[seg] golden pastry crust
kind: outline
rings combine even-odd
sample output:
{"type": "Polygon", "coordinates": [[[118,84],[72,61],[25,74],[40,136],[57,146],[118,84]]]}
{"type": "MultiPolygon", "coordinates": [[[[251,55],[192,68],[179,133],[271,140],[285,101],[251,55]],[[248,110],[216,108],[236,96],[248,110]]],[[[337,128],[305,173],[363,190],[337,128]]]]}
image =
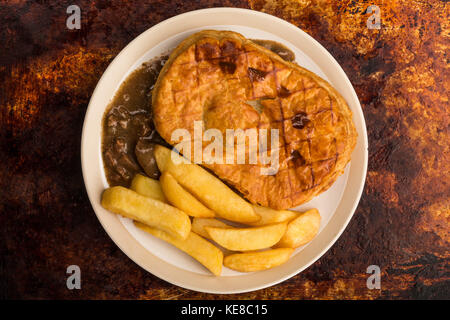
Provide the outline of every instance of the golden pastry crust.
{"type": "Polygon", "coordinates": [[[199,32],[187,38],[173,51],[161,72],[152,94],[153,115],[156,129],[164,139],[174,146],[178,142],[171,139],[173,130],[180,128],[187,129],[194,138],[194,121],[202,121],[203,130],[214,128],[225,134],[225,129],[278,129],[280,136],[278,145],[270,145],[269,150],[279,150],[279,169],[275,175],[261,175],[261,163],[253,164],[201,164],[239,191],[250,202],[277,209],[284,209],[298,206],[329,188],[343,171],[355,146],[357,134],[352,119],[352,113],[339,93],[320,77],[294,63],[286,62],[276,54],[254,43],[236,32],[207,30],[199,32]],[[252,101],[257,103],[263,110],[257,110],[252,101]]]}

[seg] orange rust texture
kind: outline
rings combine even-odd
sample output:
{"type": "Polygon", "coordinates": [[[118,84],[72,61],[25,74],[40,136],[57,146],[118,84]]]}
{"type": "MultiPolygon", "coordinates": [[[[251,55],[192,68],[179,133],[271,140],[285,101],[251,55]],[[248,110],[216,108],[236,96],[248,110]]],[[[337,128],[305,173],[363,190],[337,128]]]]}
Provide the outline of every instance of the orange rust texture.
{"type": "Polygon", "coordinates": [[[0,165],[0,296],[10,298],[28,298],[225,299],[378,299],[449,298],[450,285],[449,266],[450,159],[449,150],[449,5],[447,1],[347,1],[266,0],[190,1],[76,1],[82,10],[82,29],[70,32],[65,26],[67,4],[56,1],[1,1],[0,16],[0,165]],[[198,293],[172,286],[139,268],[117,248],[100,226],[86,196],[81,174],[79,149],[82,122],[89,99],[97,82],[109,63],[127,43],[149,27],[169,17],[188,11],[213,6],[234,6],[254,9],[278,16],[298,26],[318,40],[340,63],[352,82],[361,101],[368,128],[370,157],[366,186],[359,206],[348,227],[336,244],[317,262],[305,271],[282,284],[252,293],[216,296],[198,293]],[[72,264],[80,265],[82,272],[82,290],[67,290],[65,269],[72,264]],[[371,264],[379,265],[382,271],[381,290],[367,290],[365,269],[371,264]],[[368,30],[366,7],[376,3],[381,9],[381,30],[368,30]]]}

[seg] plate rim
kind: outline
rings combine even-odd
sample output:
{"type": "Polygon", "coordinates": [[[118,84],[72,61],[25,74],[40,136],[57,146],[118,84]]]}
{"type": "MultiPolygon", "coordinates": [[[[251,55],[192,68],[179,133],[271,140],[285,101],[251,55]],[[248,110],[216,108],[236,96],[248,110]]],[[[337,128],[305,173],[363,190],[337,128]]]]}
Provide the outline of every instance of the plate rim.
{"type": "MultiPolygon", "coordinates": [[[[144,31],[123,48],[120,52],[110,63],[102,75],[93,92],[86,110],[82,131],[81,144],[81,161],[84,184],[92,207],[103,228],[116,245],[133,261],[145,270],[165,281],[183,288],[200,292],[215,294],[228,294],[249,292],[269,287],[282,282],[298,274],[313,264],[330,249],[345,230],[359,203],[364,187],[366,178],[368,161],[368,140],[365,120],[361,105],[352,84],[342,68],[330,53],[316,40],[300,28],[280,18],[262,12],[246,9],[224,7],[226,8],[210,8],[191,11],[169,18],[144,31]],[[327,243],[320,245],[320,250],[306,263],[292,271],[284,274],[276,279],[243,288],[234,289],[230,288],[224,289],[207,288],[193,284],[187,284],[178,278],[171,277],[172,272],[182,272],[193,273],[167,263],[147,250],[125,230],[126,234],[122,234],[120,238],[115,232],[120,231],[114,226],[113,219],[118,220],[117,216],[111,214],[107,215],[103,214],[105,210],[99,206],[98,192],[89,186],[89,171],[90,162],[87,154],[87,150],[91,141],[87,129],[90,117],[94,110],[95,100],[107,77],[117,62],[137,43],[143,38],[156,30],[161,29],[181,19],[191,19],[196,15],[204,14],[217,14],[248,15],[258,19],[267,19],[299,34],[313,44],[315,48],[330,61],[342,79],[346,82],[345,86],[349,88],[352,98],[352,102],[356,104],[355,109],[352,109],[353,114],[357,113],[361,122],[362,132],[358,132],[358,144],[362,142],[362,163],[358,164],[361,176],[353,192],[354,196],[353,202],[340,224],[338,229],[327,243]],[[149,266],[146,260],[139,256],[142,249],[146,251],[150,257],[161,261],[152,260],[153,266],[149,266]],[[164,266],[165,272],[157,269],[164,266]],[[130,247],[130,241],[136,243],[130,247]]],[[[347,181],[343,195],[336,210],[322,233],[329,227],[344,198],[349,181],[347,181]]],[[[225,278],[223,277],[212,278],[202,275],[198,275],[202,278],[207,278],[206,282],[211,285],[218,284],[218,280],[225,278]]],[[[251,277],[255,274],[276,270],[277,268],[260,272],[236,277],[251,277]]],[[[247,26],[244,22],[236,25],[247,26]]],[[[353,166],[351,161],[349,166],[353,166]]]]}

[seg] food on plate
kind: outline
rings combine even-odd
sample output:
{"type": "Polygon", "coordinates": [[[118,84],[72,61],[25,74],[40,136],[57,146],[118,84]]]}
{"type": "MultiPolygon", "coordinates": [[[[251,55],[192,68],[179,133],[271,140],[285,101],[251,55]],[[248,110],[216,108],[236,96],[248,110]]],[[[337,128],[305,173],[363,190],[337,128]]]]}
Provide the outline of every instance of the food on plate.
{"type": "Polygon", "coordinates": [[[271,249],[263,251],[253,252],[237,253],[229,255],[224,258],[224,266],[231,269],[241,272],[251,272],[269,269],[280,265],[286,262],[290,257],[294,249],[290,248],[278,248],[276,249],[271,249]]]}
{"type": "Polygon", "coordinates": [[[269,208],[256,205],[252,205],[255,211],[261,218],[261,219],[255,222],[248,223],[249,225],[256,226],[260,226],[267,225],[280,222],[288,221],[298,216],[298,212],[286,210],[276,210],[269,208]]]}
{"type": "Polygon", "coordinates": [[[160,178],[161,186],[163,191],[169,202],[169,203],[183,211],[189,215],[195,217],[211,218],[215,216],[214,212],[206,207],[187,191],[183,188],[169,172],[163,172],[160,178]]]}
{"type": "Polygon", "coordinates": [[[144,196],[157,200],[164,202],[168,202],[163,192],[160,184],[158,180],[155,180],[147,177],[140,174],[136,174],[131,183],[130,189],[144,196]]]}
{"type": "Polygon", "coordinates": [[[185,239],[188,237],[191,227],[191,223],[188,215],[180,210],[163,202],[146,197],[124,187],[116,186],[105,190],[102,195],[101,203],[104,208],[108,210],[126,217],[143,223],[150,226],[159,228],[169,233],[175,237],[185,239]]]}
{"type": "Polygon", "coordinates": [[[232,227],[221,221],[214,218],[194,218],[192,222],[191,229],[191,231],[196,233],[201,236],[208,239],[212,240],[212,239],[209,234],[206,230],[205,227],[214,227],[225,228],[232,227]]]}
{"type": "Polygon", "coordinates": [[[315,237],[319,230],[321,218],[318,209],[312,209],[300,214],[297,218],[291,220],[288,224],[287,229],[284,235],[276,245],[276,247],[284,247],[295,248],[305,244],[311,241],[315,237]]]}
{"type": "Polygon", "coordinates": [[[198,261],[213,273],[214,275],[219,276],[221,273],[223,261],[223,252],[215,246],[213,244],[192,232],[189,233],[186,239],[181,239],[163,231],[135,221],[135,225],[139,228],[149,233],[154,236],[163,240],[169,243],[188,254],[198,261]]]}
{"type": "Polygon", "coordinates": [[[263,249],[271,247],[279,241],[285,232],[287,227],[287,222],[280,223],[266,226],[246,228],[233,228],[231,227],[225,228],[204,226],[212,240],[228,250],[237,251],[249,251],[263,249]]]}
{"type": "MultiPolygon", "coordinates": [[[[239,191],[251,203],[278,209],[285,209],[297,206],[328,189],[343,172],[355,146],[357,134],[352,119],[352,114],[344,99],[329,83],[313,73],[291,62],[285,61],[278,55],[235,32],[206,30],[193,34],[180,43],[173,51],[161,71],[152,93],[152,107],[155,126],[161,137],[171,145],[176,145],[179,141],[171,135],[175,129],[184,128],[195,138],[194,125],[195,121],[201,122],[203,130],[217,129],[226,137],[226,129],[242,129],[253,128],[278,129],[280,140],[269,147],[268,151],[280,153],[278,171],[273,175],[261,175],[261,164],[235,164],[201,163],[222,180],[239,191]]],[[[183,185],[179,175],[173,175],[183,185]]],[[[220,214],[217,210],[206,203],[211,209],[220,214]]]]}
{"type": "Polygon", "coordinates": [[[155,147],[155,156],[158,166],[162,172],[168,171],[178,182],[181,185],[192,194],[201,202],[216,213],[221,217],[228,220],[242,223],[259,221],[260,217],[254,211],[252,206],[233,191],[220,180],[210,173],[198,165],[190,163],[185,163],[188,159],[183,159],[174,152],[162,146],[155,147]]]}
{"type": "Polygon", "coordinates": [[[104,208],[133,220],[137,227],[171,244],[190,255],[216,275],[221,275],[222,265],[239,272],[250,272],[269,269],[286,262],[296,248],[310,242],[318,234],[321,218],[317,208],[302,213],[286,210],[304,203],[328,189],[343,172],[355,146],[357,135],[352,119],[352,114],[343,98],[328,82],[296,64],[294,53],[284,46],[272,41],[247,39],[235,32],[206,30],[193,34],[180,43],[168,56],[158,57],[131,74],[122,85],[103,116],[102,153],[106,177],[111,187],[104,191],[101,202],[104,208]],[[216,130],[225,138],[229,129],[235,133],[240,130],[255,129],[259,143],[264,130],[277,130],[280,139],[271,140],[267,146],[257,145],[257,163],[235,163],[242,154],[238,147],[244,146],[244,160],[250,160],[250,137],[239,138],[235,136],[217,143],[224,144],[223,153],[203,153],[209,146],[207,141],[198,141],[195,131],[196,122],[206,134],[206,129],[216,130]],[[177,128],[187,131],[195,145],[179,149],[181,155],[170,150],[179,143],[179,136],[172,134],[177,128]],[[267,175],[261,172],[274,164],[260,163],[264,153],[276,160],[276,170],[267,175]],[[194,147],[199,146],[202,152],[199,162],[194,147]],[[225,147],[231,146],[233,152],[229,155],[225,147]],[[224,257],[224,249],[234,251],[224,257]],[[211,160],[223,159],[220,164],[211,160]],[[228,163],[228,155],[234,162],[228,163]]]}

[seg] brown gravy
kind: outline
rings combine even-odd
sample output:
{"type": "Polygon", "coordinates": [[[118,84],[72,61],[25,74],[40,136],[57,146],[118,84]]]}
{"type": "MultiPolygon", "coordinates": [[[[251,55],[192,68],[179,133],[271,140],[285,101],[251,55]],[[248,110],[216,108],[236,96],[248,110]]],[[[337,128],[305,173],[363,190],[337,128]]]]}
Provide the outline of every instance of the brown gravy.
{"type": "Polygon", "coordinates": [[[153,154],[153,143],[166,144],[156,131],[153,124],[151,110],[151,91],[157,79],[159,73],[168,56],[162,56],[145,63],[131,74],[127,78],[122,84],[106,111],[103,120],[102,153],[106,177],[108,182],[111,186],[119,185],[128,187],[135,174],[144,173],[153,178],[159,178],[159,172],[153,154]]]}
{"type": "MultiPolygon", "coordinates": [[[[132,179],[137,173],[145,174],[151,178],[158,179],[160,174],[153,153],[154,143],[169,146],[159,135],[154,127],[151,110],[151,93],[159,73],[169,56],[167,54],[144,63],[139,69],[131,73],[121,85],[118,91],[106,110],[103,119],[102,142],[102,155],[106,177],[110,186],[120,186],[129,187],[132,179]]],[[[282,44],[268,40],[251,40],[254,42],[278,54],[286,61],[295,61],[295,54],[282,44]]]]}
{"type": "Polygon", "coordinates": [[[253,39],[250,41],[252,41],[257,44],[264,47],[269,50],[277,54],[286,61],[291,62],[295,61],[295,56],[294,52],[282,44],[275,41],[269,40],[265,40],[253,39]]]}

